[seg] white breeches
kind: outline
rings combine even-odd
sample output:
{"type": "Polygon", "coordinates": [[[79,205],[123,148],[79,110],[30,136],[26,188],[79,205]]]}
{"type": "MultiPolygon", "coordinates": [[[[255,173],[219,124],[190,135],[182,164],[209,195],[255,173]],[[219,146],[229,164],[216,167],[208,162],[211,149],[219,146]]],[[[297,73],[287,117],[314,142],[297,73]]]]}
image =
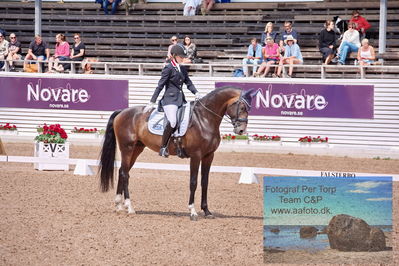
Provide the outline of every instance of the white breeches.
{"type": "Polygon", "coordinates": [[[178,107],[175,105],[165,105],[163,107],[166,117],[170,124],[172,128],[175,128],[177,121],[177,113],[178,107]]]}

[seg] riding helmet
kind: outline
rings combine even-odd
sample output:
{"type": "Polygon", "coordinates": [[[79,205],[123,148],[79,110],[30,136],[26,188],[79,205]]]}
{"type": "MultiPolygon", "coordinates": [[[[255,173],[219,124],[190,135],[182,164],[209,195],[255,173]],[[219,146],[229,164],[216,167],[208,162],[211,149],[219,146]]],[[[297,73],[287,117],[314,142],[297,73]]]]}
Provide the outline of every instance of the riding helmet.
{"type": "Polygon", "coordinates": [[[187,51],[182,45],[178,44],[174,45],[173,45],[171,49],[171,54],[174,55],[179,56],[185,58],[187,57],[187,51]]]}

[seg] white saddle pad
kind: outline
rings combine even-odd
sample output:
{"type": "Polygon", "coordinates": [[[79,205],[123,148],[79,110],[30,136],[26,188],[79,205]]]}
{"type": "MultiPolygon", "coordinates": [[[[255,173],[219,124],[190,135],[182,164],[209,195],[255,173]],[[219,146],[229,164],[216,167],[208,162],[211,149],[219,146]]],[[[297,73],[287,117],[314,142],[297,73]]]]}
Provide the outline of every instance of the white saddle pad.
{"type": "MultiPolygon", "coordinates": [[[[164,112],[158,112],[157,107],[151,114],[149,118],[148,125],[148,130],[153,134],[159,135],[163,135],[165,121],[165,117],[164,112]]],[[[184,136],[187,130],[189,122],[190,112],[190,103],[186,103],[188,104],[185,104],[185,108],[183,117],[183,121],[181,122],[180,127],[173,134],[174,137],[184,136]]]]}

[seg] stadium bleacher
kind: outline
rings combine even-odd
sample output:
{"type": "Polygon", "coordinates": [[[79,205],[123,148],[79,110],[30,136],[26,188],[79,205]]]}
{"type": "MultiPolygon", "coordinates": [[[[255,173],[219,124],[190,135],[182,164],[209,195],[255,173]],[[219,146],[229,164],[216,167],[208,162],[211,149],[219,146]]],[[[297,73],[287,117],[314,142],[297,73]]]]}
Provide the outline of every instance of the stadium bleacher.
{"type": "MultiPolygon", "coordinates": [[[[198,54],[205,62],[239,64],[245,55],[250,38],[259,37],[268,21],[275,22],[275,30],[280,30],[283,22],[287,20],[293,21],[294,27],[300,34],[299,42],[303,53],[305,64],[321,65],[321,56],[317,48],[318,36],[325,20],[337,15],[344,19],[349,19],[352,11],[358,9],[372,25],[371,44],[378,49],[379,1],[361,1],[329,0],[324,2],[294,3],[239,3],[217,4],[208,16],[183,17],[182,12],[183,5],[174,3],[160,4],[136,4],[127,17],[124,8],[120,7],[116,16],[105,16],[97,3],[66,3],[62,4],[45,2],[42,5],[42,37],[53,49],[56,33],[65,33],[72,44],[72,33],[81,32],[86,48],[88,57],[97,57],[100,61],[121,62],[138,62],[161,63],[166,56],[170,36],[177,34],[181,39],[188,33],[198,46],[198,54]]],[[[0,25],[8,32],[15,32],[22,43],[25,53],[34,33],[34,3],[23,3],[19,2],[2,3],[0,7],[1,14],[0,25]]],[[[387,46],[386,53],[379,56],[385,59],[384,65],[397,65],[399,55],[399,1],[389,0],[388,4],[387,25],[387,46]]],[[[321,75],[310,69],[296,70],[298,77],[318,77],[321,75]]],[[[230,75],[234,67],[214,67],[215,71],[230,75]]],[[[343,72],[338,66],[335,70],[329,68],[327,76],[342,76],[343,72]]],[[[345,68],[345,77],[357,72],[356,68],[352,72],[345,68]]],[[[379,73],[378,69],[369,71],[379,73]]],[[[393,71],[392,75],[398,74],[393,71]]]]}

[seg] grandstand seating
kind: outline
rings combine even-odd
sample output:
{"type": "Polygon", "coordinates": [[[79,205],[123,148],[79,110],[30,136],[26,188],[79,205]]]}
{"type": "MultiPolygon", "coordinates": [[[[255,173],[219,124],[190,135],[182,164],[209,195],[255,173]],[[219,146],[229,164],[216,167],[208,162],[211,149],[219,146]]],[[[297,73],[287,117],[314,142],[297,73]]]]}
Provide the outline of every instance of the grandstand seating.
{"type": "MultiPolygon", "coordinates": [[[[42,36],[50,43],[50,47],[54,47],[55,35],[59,33],[65,33],[72,44],[72,33],[80,32],[87,47],[87,56],[96,57],[103,61],[128,62],[148,62],[161,63],[165,57],[170,36],[177,34],[181,39],[188,33],[198,46],[200,56],[205,62],[228,63],[240,63],[245,54],[250,38],[260,36],[267,22],[272,21],[280,29],[284,20],[293,20],[295,29],[300,33],[300,43],[306,64],[321,64],[321,56],[317,49],[318,36],[325,20],[337,15],[348,20],[353,9],[359,9],[372,25],[372,45],[378,49],[379,1],[359,1],[329,0],[324,2],[294,3],[240,3],[216,4],[210,15],[204,16],[186,17],[182,16],[182,4],[136,4],[129,16],[125,16],[125,10],[121,7],[116,15],[105,16],[97,3],[43,3],[42,22],[42,36]]],[[[7,32],[15,32],[22,43],[24,52],[33,38],[34,26],[34,3],[9,2],[0,4],[0,28],[4,28],[7,32]]],[[[389,0],[388,5],[387,44],[387,53],[382,55],[386,65],[398,64],[399,55],[399,0],[389,0]]],[[[305,69],[297,76],[312,77],[321,75],[305,69]]],[[[326,71],[330,77],[340,76],[343,72],[338,69],[326,71]]],[[[233,67],[218,67],[214,70],[230,74],[233,67]]]]}

